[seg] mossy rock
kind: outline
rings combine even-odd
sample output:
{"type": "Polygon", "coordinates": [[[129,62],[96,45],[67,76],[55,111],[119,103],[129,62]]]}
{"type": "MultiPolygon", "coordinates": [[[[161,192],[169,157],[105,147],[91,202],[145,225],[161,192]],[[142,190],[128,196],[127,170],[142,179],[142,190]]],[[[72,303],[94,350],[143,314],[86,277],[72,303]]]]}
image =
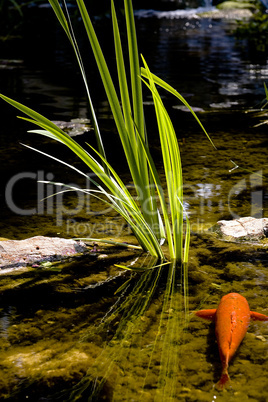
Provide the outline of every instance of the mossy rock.
{"type": "Polygon", "coordinates": [[[217,5],[217,8],[221,10],[238,9],[252,9],[252,10],[256,9],[255,5],[252,3],[248,2],[230,1],[227,0],[217,5]]]}

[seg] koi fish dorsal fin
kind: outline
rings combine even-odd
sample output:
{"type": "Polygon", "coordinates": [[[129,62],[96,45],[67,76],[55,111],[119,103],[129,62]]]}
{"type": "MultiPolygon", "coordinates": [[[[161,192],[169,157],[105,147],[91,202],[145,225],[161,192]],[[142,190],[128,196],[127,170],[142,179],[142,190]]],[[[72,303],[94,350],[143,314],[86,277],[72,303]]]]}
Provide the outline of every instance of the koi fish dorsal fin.
{"type": "Polygon", "coordinates": [[[250,315],[252,320],[257,321],[255,320],[262,321],[268,321],[268,316],[266,316],[266,315],[251,311],[250,310],[250,315]]]}
{"type": "Polygon", "coordinates": [[[214,309],[208,309],[206,310],[202,310],[195,312],[195,315],[201,318],[208,320],[214,321],[215,319],[216,311],[218,310],[214,309]]]}

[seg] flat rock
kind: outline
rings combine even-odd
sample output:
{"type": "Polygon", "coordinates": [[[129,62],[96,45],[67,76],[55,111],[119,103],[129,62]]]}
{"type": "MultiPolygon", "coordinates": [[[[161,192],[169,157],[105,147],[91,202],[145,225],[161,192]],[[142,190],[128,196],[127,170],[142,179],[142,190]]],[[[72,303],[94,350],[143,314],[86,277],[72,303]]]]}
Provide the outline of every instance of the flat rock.
{"type": "Polygon", "coordinates": [[[224,220],[218,221],[211,230],[217,233],[221,237],[227,240],[242,241],[258,241],[267,237],[268,231],[268,218],[263,218],[259,219],[252,217],[243,217],[243,218],[231,220],[230,221],[224,220]]]}
{"type": "Polygon", "coordinates": [[[87,251],[86,245],[82,242],[69,239],[54,237],[35,236],[24,240],[4,240],[0,241],[0,269],[7,268],[23,267],[45,261],[55,261],[64,259],[68,257],[83,253],[87,251]]]}

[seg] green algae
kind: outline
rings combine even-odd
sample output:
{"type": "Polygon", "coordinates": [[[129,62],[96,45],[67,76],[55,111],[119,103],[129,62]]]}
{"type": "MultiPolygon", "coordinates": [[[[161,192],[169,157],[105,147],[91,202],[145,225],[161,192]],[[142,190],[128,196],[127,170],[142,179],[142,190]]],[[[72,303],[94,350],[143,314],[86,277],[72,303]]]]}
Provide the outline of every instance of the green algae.
{"type": "Polygon", "coordinates": [[[239,1],[224,1],[216,6],[220,10],[239,9],[247,9],[256,10],[256,6],[253,2],[239,1]]]}
{"type": "Polygon", "coordinates": [[[109,262],[94,261],[82,268],[80,262],[64,267],[60,274],[31,269],[27,272],[9,274],[9,280],[15,284],[17,278],[22,278],[19,286],[4,285],[1,291],[2,310],[0,322],[8,311],[8,306],[13,305],[6,330],[1,332],[0,367],[1,373],[0,392],[4,399],[21,400],[22,396],[30,400],[57,398],[63,401],[79,399],[121,401],[133,400],[160,401],[210,401],[214,399],[221,401],[238,401],[246,397],[262,402],[268,395],[263,385],[268,368],[267,344],[268,334],[267,324],[256,322],[252,323],[246,336],[230,366],[232,388],[222,393],[215,392],[213,386],[220,376],[221,368],[213,325],[196,318],[192,312],[200,308],[216,308],[222,295],[232,291],[241,293],[248,299],[251,309],[267,314],[267,271],[262,247],[225,243],[209,234],[193,236],[189,267],[188,310],[185,310],[185,298],[178,269],[173,279],[172,269],[151,270],[143,274],[133,274],[127,271],[121,276],[109,262]],[[29,300],[21,299],[24,294],[18,289],[23,285],[30,293],[29,300]],[[115,296],[116,290],[128,279],[128,285],[115,296]],[[114,279],[107,281],[109,273],[113,271],[114,279]],[[36,285],[38,291],[33,292],[36,285]]]}

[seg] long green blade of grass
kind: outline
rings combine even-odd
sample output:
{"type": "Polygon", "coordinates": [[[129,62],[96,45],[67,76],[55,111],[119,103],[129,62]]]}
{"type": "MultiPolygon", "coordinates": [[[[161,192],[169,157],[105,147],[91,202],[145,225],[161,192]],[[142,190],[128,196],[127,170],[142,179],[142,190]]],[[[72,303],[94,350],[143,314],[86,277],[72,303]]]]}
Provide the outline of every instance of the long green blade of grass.
{"type": "Polygon", "coordinates": [[[143,105],[141,84],[139,60],[132,6],[130,1],[125,1],[125,11],[127,30],[129,53],[130,72],[132,88],[132,97],[133,113],[131,106],[123,54],[120,35],[115,9],[113,0],[112,3],[112,16],[117,67],[123,113],[127,131],[129,137],[129,141],[132,145],[134,160],[136,165],[131,168],[136,170],[133,178],[140,202],[142,211],[147,221],[153,229],[158,239],[161,238],[159,215],[157,212],[157,207],[155,199],[155,195],[147,163],[146,157],[140,145],[135,131],[137,130],[145,141],[145,125],[143,113],[143,105]]]}
{"type": "Polygon", "coordinates": [[[148,85],[152,93],[154,101],[159,130],[165,173],[167,185],[168,197],[170,205],[171,223],[173,230],[172,252],[173,258],[182,260],[183,256],[183,247],[182,243],[183,235],[183,210],[182,203],[183,191],[182,193],[183,185],[182,172],[179,148],[178,143],[174,129],[168,114],[157,91],[154,83],[154,79],[145,61],[144,62],[146,71],[149,82],[148,85]]]}
{"type": "Polygon", "coordinates": [[[65,7],[67,18],[66,18],[58,0],[49,0],[49,2],[52,7],[54,12],[66,34],[74,50],[76,57],[81,73],[87,94],[89,105],[90,114],[91,116],[98,148],[99,152],[105,157],[105,152],[96,115],[91,97],[87,80],[86,74],[83,63],[73,30],[67,7],[64,0],[63,3],[65,7]]]}
{"type": "MultiPolygon", "coordinates": [[[[217,149],[203,125],[198,117],[189,104],[179,92],[174,89],[174,88],[158,77],[156,75],[152,74],[153,79],[155,83],[156,84],[160,86],[172,94],[180,100],[188,109],[192,114],[209,140],[214,149],[217,149]]],[[[147,72],[145,68],[141,68],[141,75],[146,78],[148,78],[147,72]]]]}
{"type": "MultiPolygon", "coordinates": [[[[145,159],[140,155],[135,158],[138,147],[136,144],[136,140],[131,134],[132,130],[127,129],[118,97],[108,68],[94,29],[83,0],[77,0],[77,1],[83,21],[97,64],[107,96],[119,134],[124,151],[129,167],[141,205],[142,212],[146,215],[146,219],[157,234],[158,240],[160,236],[159,230],[157,209],[155,207],[155,202],[150,192],[151,186],[148,178],[148,169],[145,163],[145,159]],[[147,214],[148,205],[150,207],[147,214]]],[[[117,30],[117,26],[114,9],[113,7],[113,14],[115,37],[115,44],[119,57],[118,61],[119,69],[119,77],[121,80],[121,90],[126,91],[126,83],[123,81],[124,71],[123,61],[120,52],[119,36],[117,30]]],[[[136,101],[140,109],[142,102],[136,101]]],[[[138,71],[136,80],[139,80],[138,75],[138,71]]],[[[129,109],[125,109],[127,114],[129,109]]],[[[123,101],[126,99],[123,96],[123,101]]],[[[124,101],[124,106],[127,104],[124,101]]]]}
{"type": "Polygon", "coordinates": [[[158,196],[161,207],[161,210],[163,214],[164,225],[166,232],[166,237],[168,242],[170,255],[170,258],[175,258],[173,245],[172,232],[172,228],[170,224],[167,204],[166,203],[164,191],[157,171],[156,167],[149,151],[147,145],[143,140],[144,139],[140,138],[141,147],[142,146],[148,160],[148,163],[153,180],[154,181],[158,196]]]}
{"type": "Polygon", "coordinates": [[[130,161],[130,166],[134,165],[134,160],[133,156],[132,147],[129,141],[124,121],[120,104],[112,79],[106,62],[98,40],[92,23],[83,0],[77,0],[77,2],[81,15],[93,52],[102,80],[106,93],[120,137],[124,150],[126,156],[130,161]]]}
{"type": "MultiPolygon", "coordinates": [[[[137,37],[132,2],[131,0],[124,0],[127,31],[128,43],[128,49],[130,68],[134,118],[135,126],[143,140],[148,143],[145,124],[143,104],[142,83],[140,79],[138,79],[141,73],[141,69],[139,59],[140,58],[138,50],[137,37]]],[[[157,229],[157,235],[159,239],[164,236],[163,231],[161,231],[161,226],[162,224],[160,215],[157,212],[157,207],[154,187],[152,185],[152,178],[150,175],[150,170],[148,169],[146,157],[138,141],[137,143],[139,167],[140,171],[140,177],[143,178],[143,184],[144,198],[147,202],[144,208],[142,204],[142,209],[145,214],[149,207],[149,217],[146,219],[150,219],[152,227],[155,227],[155,232],[157,229]]]]}
{"type": "Polygon", "coordinates": [[[138,78],[141,72],[139,61],[139,57],[134,17],[132,4],[132,0],[124,0],[126,21],[127,27],[128,44],[129,50],[128,52],[129,56],[129,60],[131,68],[131,75],[132,93],[134,116],[134,120],[142,137],[145,139],[145,134],[144,115],[143,106],[142,87],[141,82],[138,78]]]}

